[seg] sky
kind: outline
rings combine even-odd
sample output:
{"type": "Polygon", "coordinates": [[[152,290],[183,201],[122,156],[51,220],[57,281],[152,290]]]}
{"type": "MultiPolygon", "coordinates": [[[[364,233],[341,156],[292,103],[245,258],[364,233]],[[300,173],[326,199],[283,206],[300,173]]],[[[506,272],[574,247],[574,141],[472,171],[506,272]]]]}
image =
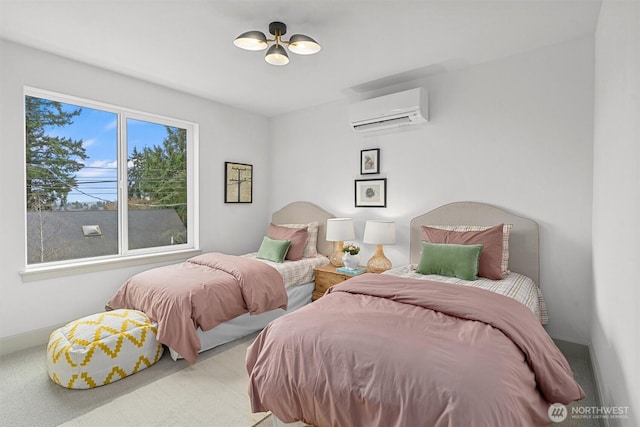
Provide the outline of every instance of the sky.
{"type": "MultiPolygon", "coordinates": [[[[64,111],[70,112],[80,108],[81,114],[73,117],[73,123],[65,126],[45,129],[48,135],[69,137],[75,140],[82,139],[87,156],[83,162],[85,167],[75,174],[78,188],[68,194],[68,202],[78,201],[85,203],[93,203],[101,201],[117,201],[117,114],[105,111],[62,103],[64,111]]],[[[163,125],[131,119],[127,119],[128,155],[136,147],[140,151],[146,146],[161,145],[166,135],[166,129],[163,125]]]]}

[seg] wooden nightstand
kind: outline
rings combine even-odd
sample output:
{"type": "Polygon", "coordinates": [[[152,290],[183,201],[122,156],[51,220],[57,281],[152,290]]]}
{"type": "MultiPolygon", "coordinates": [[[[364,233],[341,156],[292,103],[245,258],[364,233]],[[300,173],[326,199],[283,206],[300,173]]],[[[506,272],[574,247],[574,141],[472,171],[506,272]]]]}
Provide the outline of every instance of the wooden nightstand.
{"type": "Polygon", "coordinates": [[[312,297],[312,302],[323,296],[327,289],[350,278],[354,277],[354,275],[337,272],[336,267],[331,264],[327,264],[315,269],[315,288],[312,297]]]}

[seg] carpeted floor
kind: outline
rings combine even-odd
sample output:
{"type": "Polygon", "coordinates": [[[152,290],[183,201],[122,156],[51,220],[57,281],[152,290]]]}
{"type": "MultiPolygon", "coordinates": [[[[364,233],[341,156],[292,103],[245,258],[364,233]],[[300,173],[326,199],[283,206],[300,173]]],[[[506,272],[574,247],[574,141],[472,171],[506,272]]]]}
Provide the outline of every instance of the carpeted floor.
{"type": "MultiPolygon", "coordinates": [[[[47,376],[45,363],[46,347],[37,347],[5,356],[0,359],[0,425],[8,427],[91,426],[175,426],[274,427],[275,423],[268,414],[250,414],[247,392],[247,377],[244,366],[246,347],[254,340],[256,333],[249,336],[201,354],[199,362],[191,367],[185,360],[173,361],[167,351],[158,363],[136,374],[103,387],[87,390],[70,390],[53,383],[47,376]],[[195,404],[199,408],[191,418],[185,418],[185,408],[195,404]]],[[[577,379],[588,397],[572,406],[598,406],[592,372],[588,361],[573,357],[567,357],[577,379]]],[[[574,419],[570,417],[559,425],[566,427],[600,427],[600,419],[574,419]]]]}
{"type": "Polygon", "coordinates": [[[266,417],[261,421],[252,427],[275,427],[274,421],[272,416],[270,415],[266,417]]]}
{"type": "MultiPolygon", "coordinates": [[[[590,362],[581,358],[566,356],[567,359],[574,373],[574,377],[584,390],[586,397],[582,401],[571,403],[568,407],[570,412],[572,407],[594,407],[600,405],[596,391],[594,376],[592,371],[590,362]]],[[[554,424],[555,425],[565,427],[601,427],[602,421],[596,418],[580,418],[569,416],[563,422],[554,424]]]]}
{"type": "Polygon", "coordinates": [[[267,414],[251,414],[247,392],[248,380],[244,364],[247,346],[252,342],[256,334],[249,336],[201,354],[198,362],[191,367],[185,360],[173,361],[166,352],[158,363],[133,375],[108,385],[87,390],[69,390],[54,383],[48,377],[45,364],[46,347],[38,347],[4,356],[0,361],[0,426],[7,427],[92,426],[194,426],[249,427],[262,420],[267,414]],[[188,408],[199,408],[192,414],[186,414],[188,408]]]}

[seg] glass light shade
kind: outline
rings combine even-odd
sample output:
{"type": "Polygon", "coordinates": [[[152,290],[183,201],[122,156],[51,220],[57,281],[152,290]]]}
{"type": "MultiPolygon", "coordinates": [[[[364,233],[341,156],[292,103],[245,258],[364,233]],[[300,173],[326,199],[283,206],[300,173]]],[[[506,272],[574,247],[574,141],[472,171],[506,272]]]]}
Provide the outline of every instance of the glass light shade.
{"type": "Polygon", "coordinates": [[[396,229],[395,222],[391,221],[377,220],[368,220],[365,225],[365,229],[363,239],[363,243],[380,245],[387,244],[396,244],[396,229]]]}
{"type": "Polygon", "coordinates": [[[384,254],[382,245],[380,243],[377,247],[375,254],[371,257],[367,263],[367,271],[374,273],[381,273],[388,270],[392,267],[392,263],[384,254]]]}
{"type": "Polygon", "coordinates": [[[259,31],[249,31],[244,33],[237,37],[234,41],[234,45],[238,47],[246,50],[257,51],[266,49],[268,45],[267,40],[265,34],[259,31]]]}
{"type": "Polygon", "coordinates": [[[265,61],[272,65],[279,66],[285,65],[289,63],[289,59],[285,49],[280,45],[272,45],[268,50],[265,57],[265,61]]]}
{"type": "Polygon", "coordinates": [[[295,34],[290,38],[288,47],[291,52],[302,55],[307,55],[314,54],[320,51],[321,47],[315,40],[308,36],[299,34],[295,34]]]}
{"type": "Polygon", "coordinates": [[[339,267],[344,266],[343,257],[344,253],[342,251],[343,245],[344,247],[344,242],[342,241],[335,241],[334,244],[334,252],[330,255],[329,259],[331,264],[337,267],[339,267]]]}

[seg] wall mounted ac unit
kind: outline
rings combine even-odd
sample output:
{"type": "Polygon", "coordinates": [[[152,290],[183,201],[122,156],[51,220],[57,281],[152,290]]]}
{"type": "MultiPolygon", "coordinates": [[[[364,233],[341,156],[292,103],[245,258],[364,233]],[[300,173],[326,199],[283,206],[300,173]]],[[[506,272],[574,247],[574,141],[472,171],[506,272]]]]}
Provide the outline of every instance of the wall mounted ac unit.
{"type": "Polygon", "coordinates": [[[349,113],[350,125],[355,131],[360,132],[371,131],[394,128],[401,126],[423,123],[428,121],[428,92],[421,87],[412,89],[366,100],[354,103],[349,105],[349,113]]]}

